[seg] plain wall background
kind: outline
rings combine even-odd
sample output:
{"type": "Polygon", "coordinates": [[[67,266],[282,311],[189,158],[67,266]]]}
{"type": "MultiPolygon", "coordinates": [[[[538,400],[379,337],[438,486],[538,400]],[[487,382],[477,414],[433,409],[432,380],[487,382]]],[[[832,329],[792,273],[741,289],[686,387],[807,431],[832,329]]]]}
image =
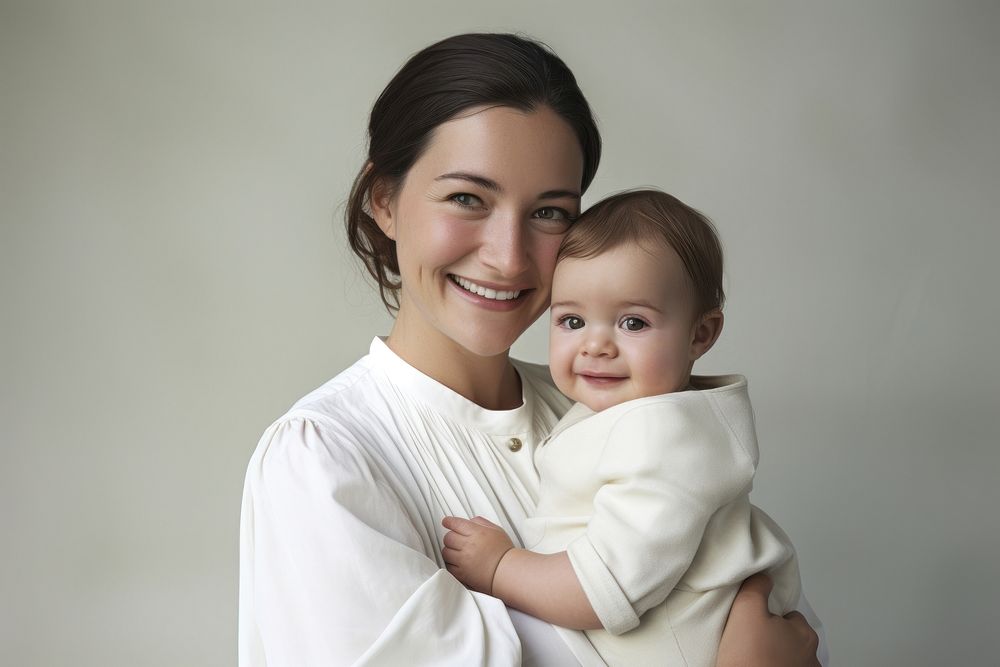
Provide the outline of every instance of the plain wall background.
{"type": "MultiPolygon", "coordinates": [[[[340,206],[363,156],[363,132],[371,102],[408,55],[447,34],[481,29],[526,31],[549,43],[573,68],[602,125],[606,156],[585,202],[629,186],[658,185],[707,212],[718,223],[728,254],[728,326],[699,371],[741,371],[750,377],[764,457],[753,498],[787,529],[799,549],[807,593],[826,624],[836,665],[995,665],[1000,536],[998,393],[997,198],[1000,167],[1000,10],[992,2],[558,2],[71,3],[2,0],[0,4],[0,373],[2,380],[0,663],[11,665],[225,665],[235,663],[238,514],[244,469],[260,432],[297,398],[354,361],[391,323],[344,246],[340,206]]],[[[514,348],[522,358],[545,359],[545,331],[536,325],[514,348]]]]}

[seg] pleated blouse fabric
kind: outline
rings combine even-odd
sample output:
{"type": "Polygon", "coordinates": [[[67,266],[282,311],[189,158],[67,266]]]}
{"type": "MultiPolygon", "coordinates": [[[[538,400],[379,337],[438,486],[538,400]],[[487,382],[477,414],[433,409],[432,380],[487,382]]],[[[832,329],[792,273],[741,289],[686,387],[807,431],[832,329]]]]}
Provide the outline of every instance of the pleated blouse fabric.
{"type": "MultiPolygon", "coordinates": [[[[502,526],[518,542],[520,528],[538,499],[538,477],[533,464],[534,450],[570,405],[552,384],[546,367],[514,362],[522,381],[523,404],[514,410],[492,411],[480,407],[408,365],[376,337],[367,356],[301,400],[265,431],[247,469],[241,516],[239,658],[241,667],[331,665],[515,665],[534,661],[545,664],[567,660],[566,646],[548,625],[524,615],[510,614],[501,601],[466,589],[446,571],[440,554],[444,515],[483,516],[502,526]]],[[[599,657],[584,639],[573,651],[599,657]]]]}

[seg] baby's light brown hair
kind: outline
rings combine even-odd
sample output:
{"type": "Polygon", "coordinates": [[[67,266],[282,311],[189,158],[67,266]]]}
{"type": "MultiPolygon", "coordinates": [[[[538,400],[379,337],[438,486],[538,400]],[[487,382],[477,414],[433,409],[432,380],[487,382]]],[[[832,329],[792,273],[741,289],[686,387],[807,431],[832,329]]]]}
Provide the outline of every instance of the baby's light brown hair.
{"type": "Polygon", "coordinates": [[[622,192],[608,197],[590,207],[573,225],[564,238],[558,253],[558,260],[569,258],[587,259],[626,244],[638,244],[647,248],[650,242],[661,244],[674,250],[681,259],[694,290],[699,315],[723,306],[725,298],[723,287],[723,252],[715,227],[709,218],[671,195],[654,189],[640,189],[622,192]]]}

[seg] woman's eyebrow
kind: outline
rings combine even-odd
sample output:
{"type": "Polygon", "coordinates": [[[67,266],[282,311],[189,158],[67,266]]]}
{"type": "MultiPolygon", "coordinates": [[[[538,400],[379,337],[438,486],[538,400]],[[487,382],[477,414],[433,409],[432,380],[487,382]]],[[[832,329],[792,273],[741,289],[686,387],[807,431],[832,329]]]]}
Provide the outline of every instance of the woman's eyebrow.
{"type": "Polygon", "coordinates": [[[473,183],[483,188],[499,194],[503,191],[500,185],[495,181],[479,175],[467,172],[450,172],[436,177],[435,181],[454,179],[455,180],[461,180],[473,183]]]}
{"type": "MultiPolygon", "coordinates": [[[[459,172],[450,172],[437,176],[434,181],[449,180],[460,180],[472,183],[490,191],[500,194],[503,192],[503,188],[495,181],[486,177],[474,173],[461,171],[459,172]]],[[[578,191],[570,190],[555,189],[543,192],[538,195],[538,199],[553,199],[570,198],[579,200],[582,196],[578,191]]]]}
{"type": "Polygon", "coordinates": [[[579,200],[582,195],[578,192],[570,190],[550,190],[544,192],[539,195],[539,199],[553,199],[570,198],[579,200]]]}

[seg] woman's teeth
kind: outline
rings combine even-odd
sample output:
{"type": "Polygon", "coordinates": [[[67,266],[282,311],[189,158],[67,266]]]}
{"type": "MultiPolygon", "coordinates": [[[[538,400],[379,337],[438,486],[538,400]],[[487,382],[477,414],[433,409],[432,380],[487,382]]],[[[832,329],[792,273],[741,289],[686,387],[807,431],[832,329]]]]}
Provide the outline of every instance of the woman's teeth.
{"type": "Polygon", "coordinates": [[[468,291],[492,300],[498,300],[503,301],[517,298],[521,292],[520,290],[510,291],[496,290],[484,287],[466,279],[452,275],[451,277],[454,282],[468,291]]]}

